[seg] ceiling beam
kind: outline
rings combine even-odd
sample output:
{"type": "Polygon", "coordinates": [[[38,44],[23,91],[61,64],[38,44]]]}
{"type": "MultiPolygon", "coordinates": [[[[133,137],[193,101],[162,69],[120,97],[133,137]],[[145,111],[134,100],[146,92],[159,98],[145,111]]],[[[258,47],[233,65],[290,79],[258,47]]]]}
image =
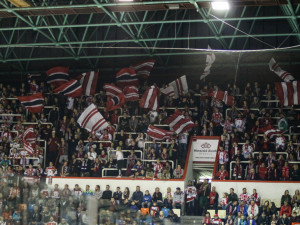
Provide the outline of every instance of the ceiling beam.
{"type": "MultiPolygon", "coordinates": [[[[130,54],[121,54],[101,55],[96,55],[80,56],[75,60],[95,59],[100,58],[105,59],[118,58],[122,58],[137,57],[135,58],[144,57],[149,57],[148,53],[142,54],[137,54],[134,53],[130,54]]],[[[64,57],[58,56],[56,57],[44,57],[30,58],[26,58],[12,59],[2,60],[3,63],[11,62],[26,61],[48,61],[69,60],[74,60],[74,58],[69,56],[64,57]]],[[[208,53],[204,51],[183,51],[181,52],[177,52],[157,53],[153,53],[152,57],[167,56],[171,55],[172,56],[193,55],[204,55],[208,53]]],[[[299,52],[300,50],[300,49],[286,49],[282,50],[277,50],[277,52],[299,52]]],[[[295,61],[295,62],[291,62],[285,63],[287,64],[293,64],[296,62],[300,63],[300,62],[295,61]]],[[[265,66],[268,64],[264,64],[265,66]]]]}
{"type": "MultiPolygon", "coordinates": [[[[40,47],[46,48],[50,46],[61,46],[68,47],[65,45],[82,45],[80,44],[89,45],[94,45],[89,47],[90,48],[97,48],[96,44],[128,43],[132,43],[133,41],[129,39],[125,39],[113,40],[106,39],[108,40],[90,40],[80,41],[58,42],[55,43],[51,42],[42,42],[10,44],[0,44],[0,48],[15,47],[22,48],[37,47],[42,46],[40,47]]],[[[219,38],[215,36],[209,36],[183,37],[176,37],[153,38],[151,38],[137,39],[136,41],[148,42],[159,41],[172,41],[195,40],[209,40],[213,39],[217,40],[219,38]]],[[[262,37],[266,38],[271,37],[279,37],[296,36],[299,34],[293,33],[279,33],[275,34],[251,34],[252,37],[256,37],[257,38],[262,37]]],[[[222,35],[219,37],[223,39],[242,38],[249,38],[249,36],[247,35],[222,35]]],[[[189,47],[192,48],[192,46],[189,47]]]]}
{"type": "MultiPolygon", "coordinates": [[[[206,20],[204,19],[196,19],[178,20],[154,21],[150,20],[146,21],[126,22],[122,22],[118,23],[114,22],[108,23],[96,23],[78,24],[74,24],[56,25],[40,26],[36,26],[35,28],[40,30],[47,29],[54,29],[75,28],[98,27],[120,26],[120,24],[125,25],[123,26],[142,25],[154,25],[184,23],[197,23],[216,22],[220,22],[219,20],[210,18],[206,20]]],[[[296,19],[300,19],[300,16],[294,15],[296,16],[287,15],[285,16],[270,16],[254,17],[232,18],[220,18],[221,20],[229,22],[232,21],[239,21],[268,20],[272,21],[277,20],[284,20],[296,18],[296,19]]],[[[16,27],[0,27],[0,31],[26,30],[32,30],[34,29],[30,26],[20,26],[16,27]]]]}

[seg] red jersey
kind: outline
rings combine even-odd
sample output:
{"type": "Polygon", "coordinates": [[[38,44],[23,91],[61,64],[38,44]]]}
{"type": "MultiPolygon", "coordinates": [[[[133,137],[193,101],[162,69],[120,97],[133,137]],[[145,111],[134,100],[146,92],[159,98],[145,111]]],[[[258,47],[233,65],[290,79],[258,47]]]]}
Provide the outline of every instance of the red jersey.
{"type": "Polygon", "coordinates": [[[222,171],[221,170],[217,172],[216,175],[220,180],[226,180],[226,177],[227,179],[229,175],[227,171],[226,170],[222,171]]]}
{"type": "Polygon", "coordinates": [[[289,178],[290,176],[289,171],[289,167],[287,166],[288,167],[284,166],[282,168],[282,178],[290,179],[289,178]]]}

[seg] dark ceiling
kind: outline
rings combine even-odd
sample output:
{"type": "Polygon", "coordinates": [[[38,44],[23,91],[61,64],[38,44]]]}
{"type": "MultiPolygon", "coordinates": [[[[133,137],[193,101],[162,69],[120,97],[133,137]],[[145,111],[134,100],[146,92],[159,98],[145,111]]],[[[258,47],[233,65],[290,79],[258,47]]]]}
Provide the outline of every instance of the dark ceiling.
{"type": "Polygon", "coordinates": [[[116,0],[59,1],[47,0],[27,0],[32,6],[28,8],[16,8],[6,0],[0,0],[0,76],[1,80],[22,80],[25,73],[43,73],[51,67],[59,65],[68,65],[74,74],[93,69],[100,70],[104,80],[112,79],[113,75],[121,68],[135,63],[143,59],[155,58],[157,62],[151,79],[168,79],[173,76],[185,74],[189,75],[191,80],[198,80],[205,65],[205,52],[198,49],[206,49],[209,44],[212,49],[229,50],[273,49],[272,51],[250,52],[236,52],[216,53],[216,61],[212,68],[210,79],[221,79],[225,82],[231,82],[237,75],[237,81],[245,82],[245,77],[249,80],[264,80],[275,76],[268,70],[268,62],[271,57],[275,58],[281,66],[299,78],[297,69],[300,63],[300,48],[274,50],[274,48],[283,48],[300,44],[299,12],[300,6],[298,0],[229,0],[231,7],[228,12],[219,12],[212,10],[208,0],[167,0],[123,2],[116,0]]]}

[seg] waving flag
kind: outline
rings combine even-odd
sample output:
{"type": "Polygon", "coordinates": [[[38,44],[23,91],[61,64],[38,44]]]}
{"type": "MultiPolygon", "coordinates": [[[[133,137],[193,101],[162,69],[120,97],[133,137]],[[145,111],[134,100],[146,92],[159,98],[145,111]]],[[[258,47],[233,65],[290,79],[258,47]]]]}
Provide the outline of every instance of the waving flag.
{"type": "Polygon", "coordinates": [[[55,93],[60,93],[69,97],[74,97],[72,98],[78,97],[82,95],[82,86],[78,80],[75,80],[73,79],[63,84],[57,88],[52,91],[55,93]]]}
{"type": "MultiPolygon", "coordinates": [[[[216,58],[214,53],[212,52],[208,54],[207,53],[206,60],[206,66],[204,70],[204,71],[200,77],[200,80],[204,79],[206,77],[210,74],[210,69],[216,58]]],[[[211,50],[210,46],[208,44],[208,50],[211,50]]]]}
{"type": "Polygon", "coordinates": [[[117,86],[121,88],[124,88],[126,86],[138,86],[138,80],[137,75],[134,69],[130,68],[123,68],[117,73],[115,77],[117,86]]]}
{"type": "Polygon", "coordinates": [[[284,133],[285,132],[278,129],[276,129],[271,125],[269,123],[269,125],[262,127],[259,129],[259,133],[264,133],[268,137],[272,139],[273,137],[284,133]]]}
{"type": "Polygon", "coordinates": [[[176,110],[174,114],[173,114],[165,120],[165,123],[168,124],[172,131],[173,130],[176,134],[183,133],[191,129],[195,126],[194,122],[192,120],[188,119],[185,118],[180,110],[176,110]]]}
{"type": "Polygon", "coordinates": [[[36,136],[34,131],[34,127],[33,126],[29,126],[22,134],[21,136],[23,141],[24,142],[28,142],[26,143],[32,144],[36,142],[36,136]]]}
{"type": "Polygon", "coordinates": [[[180,95],[187,94],[188,92],[188,87],[186,77],[185,75],[181,77],[170,83],[169,86],[172,86],[174,90],[174,98],[177,99],[180,95]]]}
{"type": "Polygon", "coordinates": [[[18,99],[25,108],[28,109],[29,112],[36,113],[40,113],[43,111],[44,105],[44,98],[42,94],[41,93],[37,93],[29,96],[21,96],[17,97],[18,99]]]}
{"type": "Polygon", "coordinates": [[[83,128],[91,132],[97,133],[98,132],[105,129],[108,125],[107,121],[106,121],[97,109],[94,104],[89,105],[80,116],[77,121],[78,124],[83,128]]]}
{"type": "Polygon", "coordinates": [[[153,85],[147,89],[143,95],[140,101],[140,107],[143,108],[151,109],[153,110],[157,110],[159,106],[159,101],[158,103],[159,95],[159,89],[154,85],[153,85]]]}
{"type": "Polygon", "coordinates": [[[147,79],[149,76],[151,72],[151,71],[153,68],[156,61],[157,60],[148,60],[144,61],[130,67],[134,69],[138,77],[140,77],[144,79],[147,79]]]}
{"type": "Polygon", "coordinates": [[[103,87],[103,89],[106,91],[106,95],[110,97],[114,97],[121,93],[122,93],[122,89],[112,84],[105,84],[103,87]]]}
{"type": "Polygon", "coordinates": [[[29,156],[33,156],[34,154],[34,150],[33,145],[25,141],[24,140],[23,145],[25,150],[29,156]]]}
{"type": "Polygon", "coordinates": [[[82,73],[79,77],[78,75],[77,80],[79,80],[81,85],[82,85],[82,89],[83,95],[89,96],[93,96],[96,92],[97,85],[98,83],[99,73],[94,71],[89,71],[91,72],[82,73]]]}
{"type": "Polygon", "coordinates": [[[233,106],[234,102],[234,100],[233,96],[229,96],[227,91],[223,92],[225,91],[217,90],[219,91],[215,91],[211,93],[211,96],[218,99],[218,100],[222,101],[227,105],[233,106]]]}
{"type": "Polygon", "coordinates": [[[135,101],[139,99],[138,88],[134,86],[126,86],[123,90],[123,92],[125,96],[125,102],[131,101],[135,101]]]}
{"type": "Polygon", "coordinates": [[[175,95],[173,86],[166,86],[165,88],[161,88],[160,90],[162,93],[171,97],[175,97],[173,96],[175,95]]]}
{"type": "Polygon", "coordinates": [[[122,105],[126,102],[125,101],[124,93],[120,93],[120,94],[109,99],[106,103],[106,107],[107,111],[111,111],[119,108],[123,106],[122,105]]]}
{"type": "Polygon", "coordinates": [[[164,140],[171,137],[173,133],[174,132],[158,128],[152,125],[149,125],[147,130],[147,134],[153,139],[158,140],[164,140]]]}
{"type": "Polygon", "coordinates": [[[300,103],[300,82],[298,81],[295,81],[291,82],[283,82],[275,83],[276,91],[276,93],[280,102],[280,104],[286,106],[299,105],[300,103]]]}
{"type": "Polygon", "coordinates": [[[270,63],[269,61],[269,66],[270,70],[274,72],[276,74],[282,79],[286,82],[289,82],[295,80],[295,79],[289,72],[282,70],[276,62],[274,58],[271,58],[270,63]]]}
{"type": "Polygon", "coordinates": [[[55,67],[53,68],[52,68],[47,71],[46,72],[47,76],[47,80],[46,78],[48,84],[52,84],[56,87],[60,86],[61,85],[69,80],[69,68],[67,67],[55,67]]]}

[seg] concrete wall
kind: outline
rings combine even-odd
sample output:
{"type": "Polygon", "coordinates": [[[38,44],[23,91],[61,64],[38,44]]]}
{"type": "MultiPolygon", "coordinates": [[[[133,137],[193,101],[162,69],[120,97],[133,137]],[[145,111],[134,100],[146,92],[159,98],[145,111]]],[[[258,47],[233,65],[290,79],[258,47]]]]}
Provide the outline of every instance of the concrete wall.
{"type": "Polygon", "coordinates": [[[271,182],[257,181],[253,182],[249,181],[243,181],[239,182],[233,181],[219,181],[213,180],[212,182],[212,186],[215,186],[217,191],[221,197],[224,192],[230,193],[229,192],[229,188],[234,188],[235,191],[238,195],[242,193],[242,190],[244,187],[247,188],[247,193],[252,194],[253,189],[257,189],[257,191],[260,195],[262,199],[262,200],[267,199],[275,202],[276,206],[279,207],[281,197],[284,193],[285,190],[289,190],[290,195],[293,196],[295,192],[296,189],[300,189],[300,182],[271,182]]]}
{"type": "MultiPolygon", "coordinates": [[[[141,191],[145,192],[145,190],[149,190],[151,194],[154,193],[156,187],[159,187],[163,195],[167,192],[167,187],[171,187],[172,192],[175,192],[177,187],[184,189],[184,180],[171,180],[167,181],[161,180],[136,179],[122,178],[77,178],[66,178],[54,177],[52,180],[52,185],[49,185],[52,189],[55,184],[59,184],[59,188],[63,188],[65,184],[68,184],[70,189],[74,188],[75,184],[79,184],[82,190],[85,190],[85,185],[89,185],[93,191],[96,185],[100,185],[100,189],[104,192],[106,185],[110,185],[110,189],[114,192],[118,186],[121,188],[121,191],[124,191],[125,187],[129,188],[131,195],[135,190],[137,185],[141,187],[141,191]]],[[[48,178],[47,181],[48,184],[48,178]]]]}

